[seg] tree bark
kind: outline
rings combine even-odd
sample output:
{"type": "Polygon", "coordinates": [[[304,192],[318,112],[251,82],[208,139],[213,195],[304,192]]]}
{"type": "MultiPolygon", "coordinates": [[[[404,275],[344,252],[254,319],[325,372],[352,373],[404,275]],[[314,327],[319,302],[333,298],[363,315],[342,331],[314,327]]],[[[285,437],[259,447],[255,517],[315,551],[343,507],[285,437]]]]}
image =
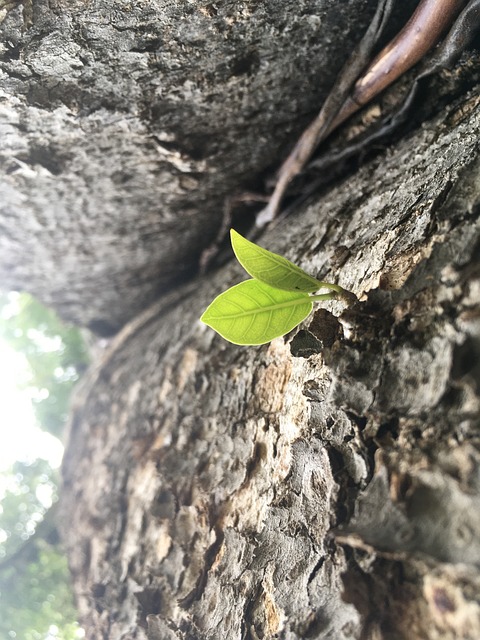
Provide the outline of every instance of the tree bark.
{"type": "Polygon", "coordinates": [[[227,344],[197,320],[212,296],[245,276],[234,264],[206,279],[198,279],[164,298],[117,337],[103,363],[92,373],[76,403],[64,471],[65,532],[82,619],[90,638],[208,639],[273,638],[477,638],[480,633],[479,576],[480,551],[478,418],[479,414],[479,183],[478,138],[480,109],[477,91],[455,102],[434,119],[263,236],[261,244],[285,254],[308,271],[355,291],[361,302],[346,311],[339,302],[317,311],[299,332],[258,348],[243,348],[227,344]]]}
{"type": "Polygon", "coordinates": [[[110,0],[94,3],[30,0],[24,5],[11,5],[0,26],[1,58],[0,164],[4,176],[0,184],[2,235],[0,278],[5,289],[26,289],[59,311],[67,319],[106,336],[112,334],[174,284],[193,274],[202,250],[213,240],[223,217],[226,199],[241,190],[261,188],[261,174],[278,161],[288,142],[293,141],[321,103],[353,45],[361,36],[375,8],[372,0],[347,0],[340,9],[334,0],[272,0],[213,3],[209,0],[152,0],[136,3],[110,0]]]}
{"type": "MultiPolygon", "coordinates": [[[[252,2],[173,1],[70,3],[38,1],[21,6],[2,3],[0,149],[4,175],[0,183],[0,275],[4,287],[27,289],[54,306],[65,317],[107,335],[125,325],[84,381],[75,399],[63,469],[62,524],[81,620],[89,639],[188,640],[466,638],[480,638],[480,456],[478,438],[480,403],[479,124],[478,55],[473,54],[427,89],[428,119],[391,145],[366,156],[261,238],[261,244],[290,258],[311,274],[340,284],[360,298],[351,309],[335,301],[316,311],[298,330],[263,347],[242,348],[227,344],[197,320],[213,297],[246,275],[233,263],[205,277],[193,276],[201,252],[216,235],[226,201],[240,189],[258,187],[321,103],[376,7],[370,0],[287,0],[252,2]]],[[[396,20],[406,16],[414,3],[400,3],[396,20]]],[[[405,87],[401,84],[380,103],[382,108],[405,87]]]]}

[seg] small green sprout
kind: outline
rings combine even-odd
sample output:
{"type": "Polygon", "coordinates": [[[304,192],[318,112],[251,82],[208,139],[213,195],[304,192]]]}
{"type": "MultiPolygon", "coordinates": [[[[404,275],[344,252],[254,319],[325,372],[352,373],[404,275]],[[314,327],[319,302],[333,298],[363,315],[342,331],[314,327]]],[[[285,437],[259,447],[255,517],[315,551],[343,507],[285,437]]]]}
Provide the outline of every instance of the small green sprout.
{"type": "Polygon", "coordinates": [[[233,250],[239,262],[252,278],[234,286],[218,296],[209,306],[201,317],[201,321],[212,328],[228,341],[240,345],[259,345],[264,344],[291,331],[311,313],[315,301],[334,299],[341,296],[351,301],[356,296],[337,285],[317,280],[286,259],[251,242],[232,229],[230,233],[233,250]],[[322,288],[330,289],[329,293],[310,295],[322,288]]]}

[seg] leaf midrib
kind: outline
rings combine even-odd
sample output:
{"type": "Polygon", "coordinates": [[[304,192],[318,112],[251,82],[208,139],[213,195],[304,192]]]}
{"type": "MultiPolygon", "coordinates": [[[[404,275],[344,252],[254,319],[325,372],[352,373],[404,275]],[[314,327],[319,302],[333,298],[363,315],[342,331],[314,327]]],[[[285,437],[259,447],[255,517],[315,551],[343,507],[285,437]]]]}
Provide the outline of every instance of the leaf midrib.
{"type": "MultiPolygon", "coordinates": [[[[288,275],[294,275],[299,278],[309,281],[312,285],[318,285],[316,290],[320,287],[321,283],[316,279],[308,274],[300,267],[291,263],[286,259],[281,256],[278,256],[273,253],[267,257],[260,252],[256,253],[248,259],[244,259],[244,263],[248,264],[248,261],[254,260],[261,261],[261,260],[274,262],[274,266],[262,270],[267,272],[271,271],[280,266],[281,268],[288,269],[288,275]]],[[[289,276],[285,276],[278,281],[282,281],[289,276]]]]}
{"type": "MultiPolygon", "coordinates": [[[[312,298],[306,295],[301,298],[297,298],[292,300],[276,303],[271,305],[258,307],[253,309],[231,314],[223,313],[217,316],[210,316],[210,319],[214,320],[245,317],[253,314],[266,312],[303,304],[312,304],[312,298]]],[[[233,304],[231,300],[229,304],[233,304]]]]}

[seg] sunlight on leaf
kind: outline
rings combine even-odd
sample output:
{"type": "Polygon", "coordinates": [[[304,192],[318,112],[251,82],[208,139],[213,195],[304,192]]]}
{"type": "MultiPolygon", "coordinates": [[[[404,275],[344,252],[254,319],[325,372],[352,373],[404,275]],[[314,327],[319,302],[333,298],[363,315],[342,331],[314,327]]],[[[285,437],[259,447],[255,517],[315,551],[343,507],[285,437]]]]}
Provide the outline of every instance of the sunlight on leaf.
{"type": "Polygon", "coordinates": [[[231,241],[234,252],[238,260],[250,276],[275,288],[290,291],[299,291],[309,293],[316,291],[321,287],[323,283],[310,276],[299,267],[280,255],[271,252],[251,242],[231,228],[231,241]]]}
{"type": "Polygon", "coordinates": [[[237,345],[258,345],[266,343],[289,332],[310,314],[313,307],[312,298],[302,292],[291,292],[278,289],[257,280],[248,280],[232,287],[217,297],[209,306],[200,319],[227,340],[237,345]]]}

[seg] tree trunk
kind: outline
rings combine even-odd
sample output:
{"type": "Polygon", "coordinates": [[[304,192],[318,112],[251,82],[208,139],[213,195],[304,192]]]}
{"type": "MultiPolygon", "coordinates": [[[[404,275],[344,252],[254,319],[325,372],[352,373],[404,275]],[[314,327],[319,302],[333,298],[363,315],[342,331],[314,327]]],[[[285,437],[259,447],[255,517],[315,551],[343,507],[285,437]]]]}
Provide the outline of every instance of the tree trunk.
{"type": "Polygon", "coordinates": [[[450,105],[440,116],[360,169],[357,173],[263,236],[262,244],[281,251],[308,271],[355,291],[361,302],[346,311],[339,302],[315,313],[295,336],[274,340],[269,346],[245,348],[229,345],[197,320],[212,296],[244,276],[236,265],[187,285],[164,298],[118,336],[77,400],[64,470],[65,531],[82,619],[90,638],[208,639],[273,638],[478,638],[480,634],[479,575],[480,551],[478,418],[479,414],[479,165],[477,151],[480,108],[477,94],[450,105]]]}
{"type": "MultiPolygon", "coordinates": [[[[223,3],[178,1],[127,3],[104,1],[87,5],[38,2],[9,9],[2,25],[2,160],[7,171],[0,185],[0,273],[5,286],[30,290],[80,324],[108,334],[129,321],[85,379],[74,403],[63,470],[62,523],[81,620],[89,639],[209,640],[306,639],[480,638],[480,459],[478,432],[480,408],[479,217],[480,198],[478,56],[466,56],[464,63],[429,87],[430,119],[388,148],[380,148],[264,234],[260,244],[289,257],[310,273],[354,291],[360,301],[350,309],[340,302],[327,303],[292,334],[259,348],[230,346],[197,320],[213,297],[246,275],[233,263],[206,277],[188,278],[221,222],[225,200],[239,189],[260,185],[260,176],[283,158],[286,149],[319,105],[376,7],[369,1],[285,0],[223,3]]],[[[401,3],[398,19],[413,6],[401,3]]]]}
{"type": "Polygon", "coordinates": [[[375,8],[372,0],[347,0],[339,12],[336,0],[265,0],[261,2],[230,2],[154,0],[134,3],[118,0],[105,0],[95,3],[31,0],[10,10],[0,26],[0,42],[4,42],[1,66],[0,144],[2,235],[0,278],[4,289],[27,289],[71,321],[90,327],[97,333],[110,335],[174,284],[192,274],[202,250],[213,240],[223,215],[226,198],[247,187],[260,188],[261,174],[278,161],[288,141],[292,142],[321,103],[353,45],[360,38],[375,8]]]}

